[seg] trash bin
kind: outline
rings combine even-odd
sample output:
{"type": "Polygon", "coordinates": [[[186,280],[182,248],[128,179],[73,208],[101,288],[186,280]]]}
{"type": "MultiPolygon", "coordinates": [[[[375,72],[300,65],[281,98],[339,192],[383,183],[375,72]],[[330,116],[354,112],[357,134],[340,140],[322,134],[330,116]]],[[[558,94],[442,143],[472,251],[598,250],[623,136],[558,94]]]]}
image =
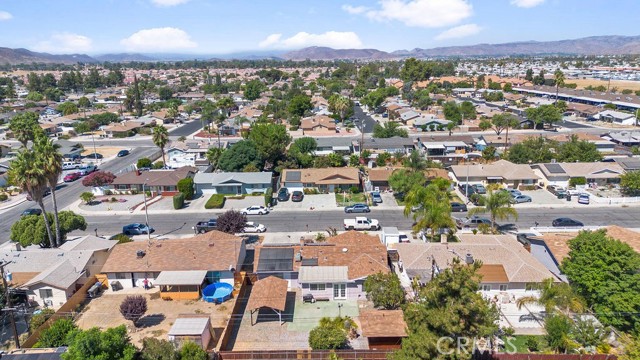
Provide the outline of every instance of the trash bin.
{"type": "Polygon", "coordinates": [[[566,195],[566,200],[569,201],[571,201],[571,195],[569,194],[566,195]]]}
{"type": "Polygon", "coordinates": [[[277,205],[278,202],[277,198],[272,198],[271,200],[271,204],[269,205],[273,206],[277,205]]]}

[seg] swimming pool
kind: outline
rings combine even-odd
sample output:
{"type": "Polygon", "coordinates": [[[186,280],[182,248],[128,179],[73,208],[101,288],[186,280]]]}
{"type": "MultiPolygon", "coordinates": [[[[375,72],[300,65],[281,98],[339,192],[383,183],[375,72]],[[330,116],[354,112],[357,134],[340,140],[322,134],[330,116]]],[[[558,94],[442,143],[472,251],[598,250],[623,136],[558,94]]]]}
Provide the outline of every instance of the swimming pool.
{"type": "Polygon", "coordinates": [[[211,284],[204,288],[202,292],[203,300],[207,302],[221,303],[229,299],[233,290],[233,286],[227,283],[217,282],[218,283],[211,284]]]}

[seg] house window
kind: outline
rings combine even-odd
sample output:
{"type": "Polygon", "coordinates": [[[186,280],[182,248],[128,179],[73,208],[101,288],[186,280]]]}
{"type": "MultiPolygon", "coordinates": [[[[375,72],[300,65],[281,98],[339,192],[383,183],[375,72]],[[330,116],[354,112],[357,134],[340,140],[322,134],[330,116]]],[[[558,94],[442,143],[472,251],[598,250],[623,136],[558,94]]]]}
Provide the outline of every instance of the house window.
{"type": "Polygon", "coordinates": [[[500,291],[506,291],[508,288],[508,286],[506,285],[500,285],[499,287],[500,291]]]}
{"type": "Polygon", "coordinates": [[[525,288],[526,291],[532,291],[538,289],[538,287],[536,283],[526,283],[525,288]]]}
{"type": "Polygon", "coordinates": [[[39,293],[41,298],[43,299],[52,298],[53,296],[52,289],[39,289],[39,293]]]}
{"type": "Polygon", "coordinates": [[[313,291],[324,291],[326,289],[325,284],[310,284],[310,290],[313,291]]]}
{"type": "Polygon", "coordinates": [[[483,284],[482,287],[482,291],[490,291],[492,290],[492,286],[487,284],[483,284]]]}
{"type": "Polygon", "coordinates": [[[125,279],[126,279],[126,274],[124,273],[116,273],[116,279],[120,280],[125,279]]]}

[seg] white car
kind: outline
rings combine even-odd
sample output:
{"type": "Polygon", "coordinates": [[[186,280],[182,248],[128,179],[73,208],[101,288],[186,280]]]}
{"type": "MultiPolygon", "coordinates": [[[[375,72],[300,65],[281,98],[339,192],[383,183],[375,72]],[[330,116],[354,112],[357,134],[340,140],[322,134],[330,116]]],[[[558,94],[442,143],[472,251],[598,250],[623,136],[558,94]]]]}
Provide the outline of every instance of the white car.
{"type": "Polygon", "coordinates": [[[244,233],[263,233],[267,230],[265,226],[262,224],[260,224],[252,222],[247,222],[243,230],[244,233]]]}
{"type": "Polygon", "coordinates": [[[264,206],[250,206],[240,211],[244,215],[264,215],[269,213],[269,209],[264,206]]]}

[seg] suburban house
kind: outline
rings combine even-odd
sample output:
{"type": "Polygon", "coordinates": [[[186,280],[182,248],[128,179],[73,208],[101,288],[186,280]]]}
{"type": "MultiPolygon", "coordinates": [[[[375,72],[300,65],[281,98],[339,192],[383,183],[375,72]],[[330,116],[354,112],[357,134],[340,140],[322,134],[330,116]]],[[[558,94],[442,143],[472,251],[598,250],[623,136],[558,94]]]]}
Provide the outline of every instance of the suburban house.
{"type": "Polygon", "coordinates": [[[254,272],[257,276],[258,280],[264,279],[270,276],[274,276],[287,281],[287,285],[290,290],[299,286],[298,281],[298,273],[301,263],[300,256],[295,254],[300,252],[300,246],[256,246],[255,251],[254,272]]]}
{"type": "MultiPolygon", "coordinates": [[[[365,138],[362,144],[363,149],[367,150],[374,153],[386,152],[389,153],[398,153],[407,154],[415,149],[415,144],[413,139],[409,138],[398,137],[384,138],[365,138]]],[[[361,142],[360,140],[352,140],[352,146],[355,153],[359,154],[361,142]]]]}
{"type": "Polygon", "coordinates": [[[617,144],[628,146],[640,145],[640,131],[620,131],[618,132],[611,132],[602,137],[603,139],[610,140],[617,144]]]}
{"type": "Polygon", "coordinates": [[[336,128],[336,124],[334,119],[328,116],[324,115],[320,115],[309,118],[301,119],[300,129],[304,131],[322,131],[335,132],[336,128]]]}
{"type": "Polygon", "coordinates": [[[210,163],[206,156],[208,150],[210,145],[203,142],[188,142],[184,143],[179,143],[175,144],[167,150],[167,166],[173,168],[179,168],[184,166],[199,167],[203,167],[208,168],[210,163]]]}
{"type": "Polygon", "coordinates": [[[140,192],[144,190],[164,196],[172,196],[178,194],[177,184],[179,180],[186,178],[193,178],[197,170],[193,167],[185,166],[177,169],[167,169],[143,171],[138,170],[118,175],[112,184],[110,184],[111,190],[117,192],[136,191],[140,192]]]}
{"type": "Polygon", "coordinates": [[[39,125],[40,127],[44,132],[47,136],[54,136],[61,131],[56,124],[50,123],[40,123],[39,125]]]}
{"type": "Polygon", "coordinates": [[[303,295],[311,294],[317,299],[344,300],[351,300],[364,299],[365,295],[363,288],[363,284],[367,276],[379,273],[386,273],[390,271],[388,264],[386,247],[380,241],[378,237],[354,231],[350,231],[329,238],[323,243],[307,245],[303,245],[300,250],[300,264],[298,276],[298,282],[303,295]]]}
{"type": "Polygon", "coordinates": [[[449,177],[458,184],[481,184],[485,185],[494,183],[501,184],[507,187],[516,189],[522,186],[536,186],[540,177],[534,173],[529,165],[523,164],[515,164],[505,160],[500,160],[490,164],[480,164],[454,165],[450,167],[449,177]]]}
{"type": "Polygon", "coordinates": [[[444,130],[451,121],[437,118],[433,116],[426,117],[421,117],[414,120],[412,126],[417,129],[421,129],[423,131],[427,131],[444,130]]]}
{"type": "Polygon", "coordinates": [[[476,141],[470,136],[447,137],[445,141],[436,141],[434,136],[428,137],[425,133],[425,135],[417,139],[416,148],[424,154],[427,159],[438,161],[446,165],[457,164],[469,158],[479,158],[481,154],[471,152],[473,149],[472,144],[476,141]]]}
{"type": "Polygon", "coordinates": [[[245,257],[245,244],[243,238],[217,231],[212,231],[207,233],[188,238],[167,240],[156,240],[152,242],[132,242],[116,245],[102,268],[102,273],[106,275],[110,288],[114,290],[138,287],[143,287],[145,278],[152,287],[159,286],[161,297],[168,299],[197,299],[200,295],[200,291],[205,285],[220,282],[227,283],[231,285],[235,284],[234,276],[241,266],[245,257]]]}
{"type": "Polygon", "coordinates": [[[243,194],[266,193],[269,188],[272,188],[272,172],[222,172],[220,173],[199,173],[195,174],[194,179],[195,190],[197,194],[243,194]]]}
{"type": "Polygon", "coordinates": [[[404,315],[402,310],[362,310],[358,316],[361,326],[362,334],[367,340],[369,349],[374,350],[395,350],[401,348],[402,339],[407,337],[407,325],[404,319],[404,315]]]}
{"type": "Polygon", "coordinates": [[[609,122],[622,125],[635,125],[637,121],[635,115],[633,114],[612,110],[605,110],[593,116],[594,119],[597,119],[602,121],[609,122]]]}
{"type": "Polygon", "coordinates": [[[491,235],[457,234],[460,242],[452,243],[431,243],[427,242],[397,243],[390,245],[391,249],[395,249],[400,257],[397,266],[401,277],[420,283],[426,283],[450,266],[456,258],[462,263],[471,264],[477,261],[482,261],[482,267],[478,270],[482,278],[480,283],[482,292],[524,291],[529,290],[531,284],[538,284],[549,277],[559,282],[556,276],[539,261],[520,243],[512,235],[491,235]]]}
{"type": "Polygon", "coordinates": [[[317,144],[316,150],[314,151],[314,155],[319,156],[330,155],[328,154],[336,153],[342,155],[350,155],[352,152],[352,141],[350,138],[334,137],[319,137],[315,139],[317,144]]]}
{"type": "Polygon", "coordinates": [[[143,126],[137,122],[129,121],[122,124],[121,123],[113,124],[103,127],[104,136],[110,138],[116,137],[117,138],[129,137],[135,135],[137,130],[143,126]]]}
{"type": "Polygon", "coordinates": [[[545,187],[548,185],[555,185],[567,188],[572,178],[582,178],[586,179],[587,184],[595,184],[598,186],[619,183],[621,175],[625,173],[623,169],[618,163],[612,162],[592,162],[588,163],[556,163],[536,164],[530,165],[533,170],[540,178],[545,187]]]}
{"type": "Polygon", "coordinates": [[[98,273],[105,262],[116,242],[89,235],[84,237],[68,240],[58,248],[42,248],[35,246],[24,248],[15,243],[7,243],[0,249],[3,262],[8,263],[6,270],[7,279],[12,288],[26,291],[28,299],[44,307],[51,307],[56,309],[63,305],[89,278],[98,273]]]}
{"type": "Polygon", "coordinates": [[[622,168],[625,172],[632,171],[640,170],[640,158],[632,158],[627,157],[623,158],[615,158],[614,161],[622,167],[622,168]]]}
{"type": "Polygon", "coordinates": [[[319,168],[297,169],[283,169],[280,179],[280,187],[286,187],[291,191],[307,189],[318,189],[320,192],[327,193],[338,191],[348,190],[352,187],[361,188],[360,174],[357,168],[347,167],[349,168],[319,168]]]}
{"type": "MultiPolygon", "coordinates": [[[[385,168],[379,168],[367,169],[367,187],[373,189],[377,189],[381,191],[390,190],[389,179],[393,172],[402,168],[383,167],[385,168]]],[[[433,168],[435,169],[427,169],[423,171],[427,179],[430,180],[437,178],[449,179],[447,171],[444,169],[433,168]]]]}

